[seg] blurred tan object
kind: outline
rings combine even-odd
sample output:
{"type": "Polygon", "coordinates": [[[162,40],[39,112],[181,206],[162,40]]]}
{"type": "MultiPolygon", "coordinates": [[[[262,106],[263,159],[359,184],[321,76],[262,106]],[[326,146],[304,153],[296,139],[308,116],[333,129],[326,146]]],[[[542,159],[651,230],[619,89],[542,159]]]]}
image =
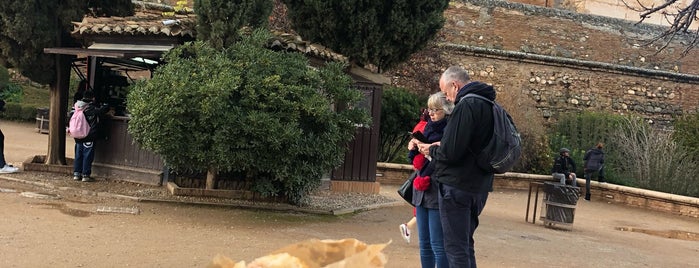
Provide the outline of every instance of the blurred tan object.
{"type": "Polygon", "coordinates": [[[206,267],[209,268],[246,268],[245,266],[245,262],[243,261],[236,263],[232,260],[222,255],[218,254],[214,258],[212,262],[206,267]]]}
{"type": "Polygon", "coordinates": [[[383,268],[388,260],[381,250],[391,243],[368,245],[358,240],[349,238],[340,240],[323,240],[313,239],[304,241],[290,245],[275,251],[268,255],[256,259],[246,266],[244,261],[236,263],[226,257],[219,255],[215,257],[209,268],[319,268],[352,268],[356,267],[377,268],[383,268]]]}

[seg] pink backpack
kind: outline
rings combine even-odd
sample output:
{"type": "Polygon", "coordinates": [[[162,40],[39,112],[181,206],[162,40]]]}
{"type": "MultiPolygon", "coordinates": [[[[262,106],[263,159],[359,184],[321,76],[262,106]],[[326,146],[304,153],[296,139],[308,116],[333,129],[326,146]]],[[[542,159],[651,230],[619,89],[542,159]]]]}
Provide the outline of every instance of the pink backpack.
{"type": "Polygon", "coordinates": [[[88,135],[90,130],[90,126],[83,112],[86,105],[80,108],[77,103],[74,106],[75,111],[71,117],[69,125],[68,131],[72,138],[80,139],[84,138],[88,135]]]}

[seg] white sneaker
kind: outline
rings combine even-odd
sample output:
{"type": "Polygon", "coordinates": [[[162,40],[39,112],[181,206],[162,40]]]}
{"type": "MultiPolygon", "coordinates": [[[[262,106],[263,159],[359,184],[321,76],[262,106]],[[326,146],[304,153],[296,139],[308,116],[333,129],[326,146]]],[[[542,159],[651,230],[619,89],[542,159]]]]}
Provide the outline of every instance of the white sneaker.
{"type": "Polygon", "coordinates": [[[410,243],[410,231],[406,224],[401,224],[399,227],[401,235],[406,242],[409,243],[410,243]]]}
{"type": "Polygon", "coordinates": [[[14,173],[18,171],[19,169],[20,168],[9,166],[10,165],[6,165],[1,169],[0,170],[0,174],[14,173]]]}

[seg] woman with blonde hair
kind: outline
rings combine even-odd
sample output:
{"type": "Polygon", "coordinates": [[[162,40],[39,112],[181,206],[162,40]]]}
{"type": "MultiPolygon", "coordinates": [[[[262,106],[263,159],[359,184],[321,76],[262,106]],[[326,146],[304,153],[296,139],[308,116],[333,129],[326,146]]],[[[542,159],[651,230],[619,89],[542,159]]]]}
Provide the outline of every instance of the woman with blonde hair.
{"type": "MultiPolygon", "coordinates": [[[[413,160],[414,167],[419,171],[413,183],[413,198],[412,203],[415,207],[416,213],[420,254],[421,263],[422,267],[448,267],[448,263],[444,248],[444,241],[440,217],[437,184],[431,177],[434,169],[429,163],[429,157],[425,158],[423,154],[417,153],[415,159],[421,157],[426,160],[416,164],[413,160]]],[[[421,141],[417,139],[412,139],[409,143],[409,149],[412,151],[418,149],[418,145],[423,144],[438,144],[441,139],[450,114],[453,110],[453,104],[447,100],[443,92],[431,94],[428,100],[428,108],[430,119],[424,129],[423,135],[426,140],[421,141]]]]}

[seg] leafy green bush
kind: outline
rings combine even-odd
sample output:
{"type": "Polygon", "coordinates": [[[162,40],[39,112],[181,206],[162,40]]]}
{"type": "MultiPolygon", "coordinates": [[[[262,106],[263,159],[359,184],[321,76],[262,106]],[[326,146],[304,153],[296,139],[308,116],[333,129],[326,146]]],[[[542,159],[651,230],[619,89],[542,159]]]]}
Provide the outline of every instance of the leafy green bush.
{"type": "Polygon", "coordinates": [[[22,104],[18,103],[7,103],[5,106],[5,111],[0,114],[0,117],[10,120],[27,121],[32,121],[36,119],[37,107],[33,105],[22,104]]]}
{"type": "Polygon", "coordinates": [[[605,113],[591,112],[584,112],[579,114],[565,114],[560,117],[556,123],[552,126],[552,130],[549,134],[550,146],[550,150],[549,171],[555,157],[559,154],[559,150],[564,147],[571,150],[570,155],[576,163],[576,173],[580,178],[584,174],[583,167],[584,163],[582,159],[586,151],[591,148],[599,142],[607,144],[604,150],[605,154],[605,180],[620,184],[626,184],[625,180],[619,175],[623,174],[622,168],[628,160],[620,158],[619,153],[615,147],[610,145],[613,134],[618,127],[624,116],[605,113]]]}
{"type": "Polygon", "coordinates": [[[8,70],[8,69],[1,65],[0,66],[0,90],[4,90],[10,82],[10,76],[8,70]]]}
{"type": "Polygon", "coordinates": [[[420,107],[427,107],[426,100],[422,100],[415,94],[404,88],[394,87],[385,87],[382,96],[380,135],[379,140],[379,152],[378,161],[383,162],[395,162],[404,163],[408,160],[403,156],[407,155],[407,143],[410,138],[409,133],[418,122],[420,114],[420,107]]]}
{"type": "Polygon", "coordinates": [[[198,0],[194,2],[194,9],[197,15],[197,40],[206,41],[216,48],[226,48],[233,44],[237,41],[239,36],[238,31],[244,26],[249,26],[255,28],[262,28],[266,26],[270,15],[272,11],[273,4],[273,0],[198,0]]]}
{"type": "Polygon", "coordinates": [[[674,131],[673,135],[673,139],[689,153],[694,159],[699,161],[699,111],[691,114],[686,114],[675,119],[673,122],[674,131]]]}
{"type": "Polygon", "coordinates": [[[18,119],[20,118],[21,110],[21,104],[17,103],[7,103],[5,106],[4,117],[8,119],[18,119]]]}
{"type": "Polygon", "coordinates": [[[618,168],[635,186],[647,189],[682,195],[699,197],[699,177],[695,175],[699,170],[699,161],[689,156],[687,151],[671,138],[672,132],[654,128],[640,118],[631,116],[625,118],[614,132],[612,136],[612,143],[620,155],[619,164],[623,165],[618,168]]]}
{"type": "Polygon", "coordinates": [[[245,177],[254,180],[253,190],[265,196],[286,196],[291,203],[297,203],[318,186],[322,175],[341,164],[346,150],[345,144],[353,137],[356,124],[367,124],[370,118],[365,110],[353,108],[362,97],[360,92],[351,88],[351,78],[343,73],[343,65],[331,64],[319,69],[309,68],[308,58],[298,53],[275,52],[262,47],[270,36],[268,32],[256,31],[221,53],[204,42],[188,43],[172,50],[165,56],[166,64],[156,70],[151,80],[138,82],[129,92],[127,106],[132,115],[128,130],[138,143],[162,156],[167,165],[179,171],[206,171],[208,179],[225,172],[244,173],[245,177]]]}
{"type": "Polygon", "coordinates": [[[23,93],[22,87],[20,85],[13,83],[9,83],[4,89],[0,89],[0,99],[1,99],[7,102],[14,102],[18,103],[22,101],[23,93]]]}

